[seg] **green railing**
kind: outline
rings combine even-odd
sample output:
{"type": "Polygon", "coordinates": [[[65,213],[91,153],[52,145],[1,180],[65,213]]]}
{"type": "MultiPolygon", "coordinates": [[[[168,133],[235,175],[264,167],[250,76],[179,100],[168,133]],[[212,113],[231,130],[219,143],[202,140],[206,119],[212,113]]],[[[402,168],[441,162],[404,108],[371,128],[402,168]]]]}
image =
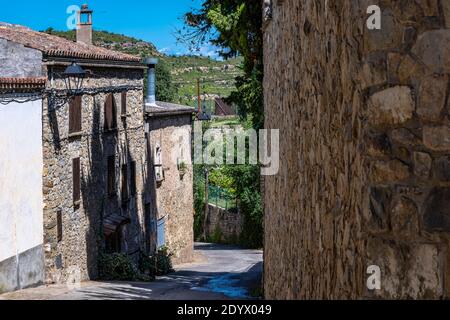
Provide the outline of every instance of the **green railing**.
{"type": "Polygon", "coordinates": [[[209,186],[208,191],[209,203],[217,206],[226,210],[236,209],[237,207],[237,198],[232,194],[228,191],[222,188],[216,186],[210,185],[209,186]]]}

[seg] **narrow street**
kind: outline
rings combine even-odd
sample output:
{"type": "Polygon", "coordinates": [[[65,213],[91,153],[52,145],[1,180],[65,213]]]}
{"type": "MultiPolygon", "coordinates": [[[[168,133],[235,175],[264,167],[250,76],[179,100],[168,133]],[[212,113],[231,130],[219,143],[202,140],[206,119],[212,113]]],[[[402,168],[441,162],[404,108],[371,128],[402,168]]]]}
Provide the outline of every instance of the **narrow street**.
{"type": "Polygon", "coordinates": [[[191,264],[175,266],[176,272],[163,277],[158,277],[156,281],[147,283],[139,282],[90,282],[82,283],[80,287],[72,289],[66,286],[43,286],[0,295],[0,300],[37,300],[140,300],[144,299],[161,300],[212,300],[235,299],[250,299],[252,292],[260,286],[262,271],[262,252],[258,250],[246,250],[231,246],[213,244],[195,243],[197,261],[191,264]]]}

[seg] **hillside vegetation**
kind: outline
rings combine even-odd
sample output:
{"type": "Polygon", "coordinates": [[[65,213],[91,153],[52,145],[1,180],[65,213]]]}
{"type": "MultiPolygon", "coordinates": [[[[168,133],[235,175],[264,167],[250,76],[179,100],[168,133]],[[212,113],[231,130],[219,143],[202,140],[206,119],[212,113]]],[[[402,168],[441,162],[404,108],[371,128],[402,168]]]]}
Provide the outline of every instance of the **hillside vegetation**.
{"type": "MultiPolygon", "coordinates": [[[[93,30],[93,39],[94,45],[105,48],[130,54],[142,56],[157,56],[160,60],[161,67],[169,73],[170,81],[174,87],[171,91],[176,92],[170,95],[169,101],[192,106],[196,106],[197,102],[197,79],[200,79],[200,85],[201,97],[205,104],[210,107],[215,97],[228,97],[235,88],[235,78],[243,73],[240,67],[243,60],[240,57],[222,61],[215,60],[208,57],[197,56],[191,55],[187,56],[170,56],[160,53],[152,43],[124,35],[103,31],[99,31],[93,30]]],[[[75,31],[58,31],[50,28],[44,31],[44,32],[75,41],[76,37],[75,31]]]]}

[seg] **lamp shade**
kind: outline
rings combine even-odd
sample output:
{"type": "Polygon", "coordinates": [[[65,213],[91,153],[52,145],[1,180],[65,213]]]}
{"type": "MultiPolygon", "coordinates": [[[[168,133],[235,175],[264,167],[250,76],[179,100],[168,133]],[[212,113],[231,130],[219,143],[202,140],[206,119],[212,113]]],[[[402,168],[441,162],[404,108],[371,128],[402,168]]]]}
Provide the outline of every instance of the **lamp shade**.
{"type": "Polygon", "coordinates": [[[84,79],[86,75],[86,71],[79,65],[75,62],[71,62],[73,63],[67,67],[63,74],[64,79],[66,87],[67,90],[70,95],[74,95],[81,90],[83,82],[84,79]]]}

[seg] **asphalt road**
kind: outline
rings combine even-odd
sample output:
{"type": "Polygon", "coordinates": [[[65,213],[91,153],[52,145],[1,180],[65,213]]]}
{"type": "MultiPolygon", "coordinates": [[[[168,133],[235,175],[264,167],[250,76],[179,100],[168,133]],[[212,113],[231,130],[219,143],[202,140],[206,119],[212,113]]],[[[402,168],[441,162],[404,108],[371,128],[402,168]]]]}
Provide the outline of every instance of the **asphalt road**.
{"type": "Polygon", "coordinates": [[[156,281],[147,283],[143,282],[87,282],[76,288],[69,288],[65,286],[46,286],[0,295],[0,299],[76,300],[140,300],[144,299],[161,300],[214,300],[237,299],[250,299],[252,291],[261,285],[262,265],[262,252],[258,250],[247,250],[230,246],[212,244],[196,243],[197,256],[203,257],[200,262],[175,267],[176,272],[163,277],[158,277],[156,281]]]}

